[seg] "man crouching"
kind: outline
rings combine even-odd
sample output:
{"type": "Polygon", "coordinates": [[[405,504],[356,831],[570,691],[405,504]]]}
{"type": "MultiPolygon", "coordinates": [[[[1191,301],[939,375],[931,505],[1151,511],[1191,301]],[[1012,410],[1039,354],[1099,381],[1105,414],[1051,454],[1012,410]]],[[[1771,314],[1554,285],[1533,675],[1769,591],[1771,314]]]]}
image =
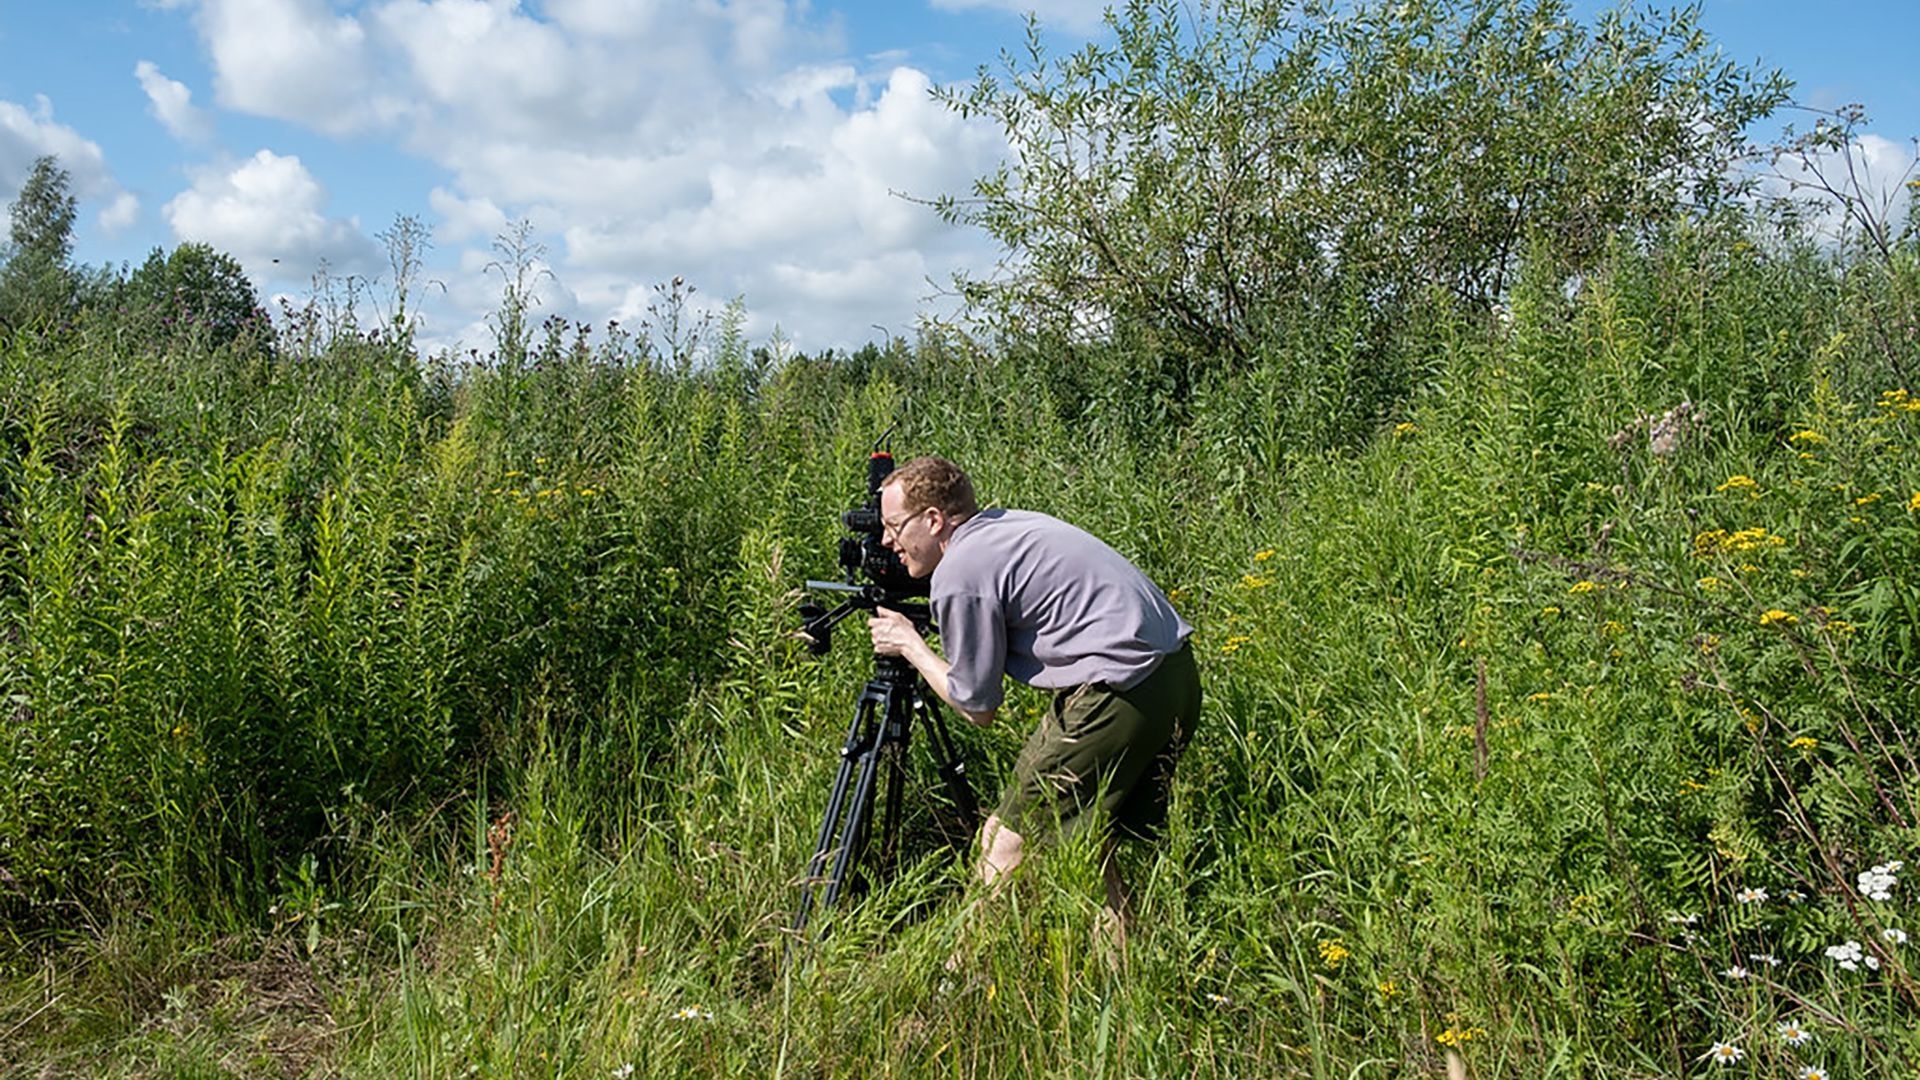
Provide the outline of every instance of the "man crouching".
{"type": "Polygon", "coordinates": [[[1131,915],[1130,897],[1112,856],[1116,838],[1149,838],[1163,825],[1172,772],[1198,721],[1202,690],[1186,624],[1161,591],[1124,557],[1087,532],[1046,514],[1016,510],[979,511],[970,480],[956,465],[940,457],[921,457],[889,474],[881,488],[882,541],[916,578],[931,574],[929,601],[946,656],[942,658],[900,613],[882,607],[869,621],[875,653],[905,658],[949,705],[976,725],[989,725],[1003,700],[1003,675],[1054,693],[1050,709],[1024,745],[1012,781],[980,830],[980,876],[991,886],[1021,863],[1027,839],[1057,824],[1072,828],[1090,817],[1107,831],[1103,860],[1108,925],[1122,944],[1131,915]]]}

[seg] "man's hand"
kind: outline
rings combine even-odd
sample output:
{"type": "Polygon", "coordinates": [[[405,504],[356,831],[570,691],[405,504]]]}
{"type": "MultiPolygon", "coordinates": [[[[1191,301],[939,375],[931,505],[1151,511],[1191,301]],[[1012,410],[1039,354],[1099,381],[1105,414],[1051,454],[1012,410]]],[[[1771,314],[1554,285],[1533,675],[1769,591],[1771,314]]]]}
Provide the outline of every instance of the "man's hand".
{"type": "Polygon", "coordinates": [[[874,653],[888,656],[907,656],[915,647],[924,647],[924,640],[903,613],[880,606],[868,620],[874,653]]]}

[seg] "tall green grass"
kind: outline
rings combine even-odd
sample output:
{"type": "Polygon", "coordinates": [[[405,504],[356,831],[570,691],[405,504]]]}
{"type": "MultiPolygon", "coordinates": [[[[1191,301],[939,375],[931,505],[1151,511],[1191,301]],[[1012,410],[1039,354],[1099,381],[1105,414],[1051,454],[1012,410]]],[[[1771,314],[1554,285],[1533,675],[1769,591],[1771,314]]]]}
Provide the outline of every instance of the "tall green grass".
{"type": "MultiPolygon", "coordinates": [[[[1438,1071],[1451,1050],[1478,1076],[1668,1076],[1709,1072],[1714,1045],[1738,1046],[1749,1070],[1902,1076],[1913,1068],[1915,987],[1898,930],[1913,888],[1867,899],[1858,873],[1914,854],[1920,406],[1897,382],[1870,290],[1812,258],[1705,233],[1677,235],[1579,283],[1527,279],[1498,319],[1433,306],[1381,362],[1409,394],[1355,392],[1329,327],[1273,342],[1254,369],[1172,401],[1104,355],[1101,379],[1059,380],[1071,357],[1029,358],[951,338],[778,364],[727,333],[699,366],[556,323],[523,357],[490,366],[421,368],[400,343],[356,334],[304,351],[128,356],[92,345],[12,341],[5,352],[0,646],[9,725],[0,756],[0,892],[8,933],[0,1056],[22,1068],[122,1074],[568,1075],[1392,1075],[1438,1071]],[[784,932],[856,692],[872,668],[856,624],[817,662],[792,637],[800,582],[831,572],[838,512],[858,498],[866,451],[891,427],[896,454],[939,452],[963,462],[989,501],[1057,512],[1134,556],[1197,627],[1208,702],[1163,842],[1124,854],[1142,916],[1120,967],[1094,935],[1098,852],[1083,841],[1046,853],[996,897],[932,849],[806,942],[784,932]],[[1852,939],[1881,964],[1849,972],[1824,951],[1852,939]],[[1670,453],[1649,428],[1685,402],[1670,453]],[[1817,1032],[1803,1047],[1781,1041],[1783,1020],[1817,1032]]],[[[1043,699],[1015,691],[996,729],[958,732],[983,788],[995,786],[1043,699]]]]}

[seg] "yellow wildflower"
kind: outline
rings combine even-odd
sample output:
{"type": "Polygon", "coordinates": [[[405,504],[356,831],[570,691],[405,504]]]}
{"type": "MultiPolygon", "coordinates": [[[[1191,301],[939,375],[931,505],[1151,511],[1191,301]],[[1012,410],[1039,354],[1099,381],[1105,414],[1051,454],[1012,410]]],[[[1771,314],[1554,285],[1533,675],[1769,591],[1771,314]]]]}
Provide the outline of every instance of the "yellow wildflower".
{"type": "Polygon", "coordinates": [[[1742,490],[1757,493],[1758,485],[1754,479],[1744,474],[1737,474],[1730,477],[1723,483],[1716,488],[1716,492],[1726,492],[1732,490],[1742,490]]]}
{"type": "Polygon", "coordinates": [[[1827,442],[1826,437],[1818,432],[1810,429],[1797,432],[1789,438],[1793,442],[1805,443],[1809,445],[1820,445],[1827,442]]]}
{"type": "Polygon", "coordinates": [[[1550,605],[1541,608],[1541,615],[1550,617],[1561,614],[1561,607],[1550,605]]]}
{"type": "Polygon", "coordinates": [[[1815,749],[1818,745],[1818,739],[1808,736],[1801,736],[1794,739],[1789,742],[1789,748],[1799,750],[1810,750],[1815,749]]]}
{"type": "Polygon", "coordinates": [[[1391,979],[1378,981],[1376,988],[1382,1001],[1391,1000],[1400,992],[1396,982],[1391,979]]]}
{"type": "Polygon", "coordinates": [[[1552,692],[1535,692],[1529,696],[1528,700],[1535,702],[1543,702],[1550,701],[1553,696],[1552,692]]]}
{"type": "Polygon", "coordinates": [[[1240,583],[1242,587],[1249,589],[1258,589],[1266,587],[1272,583],[1272,578],[1247,574],[1242,576],[1240,583]]]}
{"type": "Polygon", "coordinates": [[[1321,940],[1318,944],[1318,950],[1325,966],[1330,969],[1337,969],[1343,961],[1351,955],[1350,950],[1339,940],[1321,940]]]}
{"type": "Polygon", "coordinates": [[[1591,580],[1583,580],[1572,585],[1569,589],[1569,594],[1580,595],[1592,592],[1602,588],[1600,583],[1591,580]]]}
{"type": "Polygon", "coordinates": [[[1865,506],[1880,501],[1882,497],[1881,493],[1877,492],[1873,492],[1857,498],[1853,501],[1855,506],[1865,506]]]}
{"type": "Polygon", "coordinates": [[[1699,579],[1696,584],[1703,591],[1711,592],[1716,590],[1722,586],[1720,579],[1714,576],[1706,576],[1699,579]]]}
{"type": "Polygon", "coordinates": [[[1760,625],[1767,626],[1778,624],[1785,624],[1790,625],[1798,622],[1798,617],[1781,609],[1770,609],[1761,615],[1759,621],[1760,625]]]}
{"type": "Polygon", "coordinates": [[[1395,435],[1403,437],[1412,435],[1418,433],[1420,429],[1417,424],[1410,422],[1403,422],[1396,425],[1394,429],[1395,435]]]}
{"type": "Polygon", "coordinates": [[[1273,557],[1275,553],[1274,549],[1269,548],[1256,552],[1253,557],[1256,562],[1263,562],[1268,560],[1273,557]]]}
{"type": "Polygon", "coordinates": [[[1235,635],[1229,637],[1222,647],[1222,653],[1230,655],[1252,640],[1251,636],[1243,635],[1235,635]]]}
{"type": "Polygon", "coordinates": [[[1602,627],[1604,633],[1617,636],[1625,633],[1625,625],[1616,620],[1607,620],[1602,627]]]}
{"type": "Polygon", "coordinates": [[[1771,533],[1764,527],[1755,527],[1737,531],[1729,535],[1726,540],[1726,549],[1734,551],[1749,551],[1765,547],[1778,547],[1787,544],[1785,538],[1771,533]]]}
{"type": "Polygon", "coordinates": [[[1907,505],[1908,512],[1920,513],[1920,491],[1914,492],[1907,505]]]}
{"type": "Polygon", "coordinates": [[[1477,1027],[1470,1028],[1450,1027],[1435,1037],[1437,1042],[1444,1046],[1457,1048],[1476,1037],[1485,1037],[1485,1029],[1477,1027]]]}

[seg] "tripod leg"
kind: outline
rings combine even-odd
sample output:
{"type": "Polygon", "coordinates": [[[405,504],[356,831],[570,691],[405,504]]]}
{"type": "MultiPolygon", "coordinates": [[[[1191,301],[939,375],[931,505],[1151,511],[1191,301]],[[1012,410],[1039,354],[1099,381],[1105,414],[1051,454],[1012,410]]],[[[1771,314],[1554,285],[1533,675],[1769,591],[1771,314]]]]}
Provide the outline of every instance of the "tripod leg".
{"type": "Polygon", "coordinates": [[[882,754],[877,731],[876,737],[860,755],[858,777],[846,818],[842,826],[838,850],[835,855],[823,903],[831,907],[837,900],[846,882],[850,868],[855,865],[866,844],[872,811],[876,777],[882,754]]]}
{"type": "Polygon", "coordinates": [[[928,743],[930,755],[958,814],[959,836],[955,838],[959,847],[969,844],[982,822],[977,796],[966,774],[965,762],[954,743],[943,716],[922,697],[917,700],[922,722],[929,734],[928,743]]]}
{"type": "Polygon", "coordinates": [[[816,889],[833,853],[833,841],[839,830],[850,787],[863,752],[870,750],[874,740],[873,703],[863,696],[850,725],[818,836],[814,853],[809,862],[798,908],[791,926],[794,931],[804,930],[816,889]]]}

